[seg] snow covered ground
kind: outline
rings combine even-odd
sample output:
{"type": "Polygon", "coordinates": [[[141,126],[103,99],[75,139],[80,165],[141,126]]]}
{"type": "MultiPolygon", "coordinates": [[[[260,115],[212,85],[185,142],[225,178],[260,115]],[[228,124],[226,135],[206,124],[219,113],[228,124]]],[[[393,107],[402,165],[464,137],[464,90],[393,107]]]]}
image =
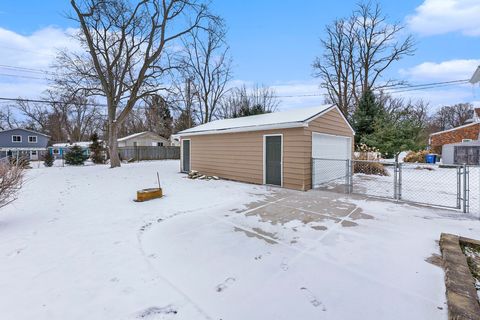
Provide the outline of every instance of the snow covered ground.
{"type": "Polygon", "coordinates": [[[109,169],[105,166],[36,168],[28,171],[28,180],[17,202],[0,210],[0,319],[306,319],[447,319],[442,270],[424,260],[439,251],[437,241],[441,232],[456,233],[475,238],[480,234],[480,221],[454,212],[422,208],[321,191],[299,192],[226,181],[203,181],[186,179],[178,171],[179,161],[153,161],[126,165],[118,169],[109,169]],[[132,202],[137,189],[155,186],[158,170],[166,196],[162,199],[141,203],[132,202]]]}

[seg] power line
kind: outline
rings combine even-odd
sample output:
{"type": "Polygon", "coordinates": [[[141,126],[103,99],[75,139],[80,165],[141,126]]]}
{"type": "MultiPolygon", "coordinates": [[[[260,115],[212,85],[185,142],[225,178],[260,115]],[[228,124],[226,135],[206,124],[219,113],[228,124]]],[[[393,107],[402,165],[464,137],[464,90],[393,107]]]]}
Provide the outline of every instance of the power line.
{"type": "Polygon", "coordinates": [[[19,75],[4,73],[0,73],[0,76],[12,77],[17,78],[36,79],[39,80],[46,80],[46,78],[44,77],[36,77],[23,75],[19,75]]]}
{"type": "MultiPolygon", "coordinates": [[[[7,102],[23,102],[38,103],[59,104],[72,104],[64,101],[47,100],[41,99],[36,99],[16,98],[0,97],[0,102],[4,101],[7,102]]],[[[93,106],[97,106],[106,107],[109,105],[96,103],[91,103],[85,102],[87,103],[82,103],[82,105],[93,106]]]]}
{"type": "Polygon", "coordinates": [[[15,66],[0,64],[0,68],[4,69],[11,70],[19,71],[28,73],[45,74],[54,74],[53,72],[41,69],[31,68],[16,66],[15,66]]]}

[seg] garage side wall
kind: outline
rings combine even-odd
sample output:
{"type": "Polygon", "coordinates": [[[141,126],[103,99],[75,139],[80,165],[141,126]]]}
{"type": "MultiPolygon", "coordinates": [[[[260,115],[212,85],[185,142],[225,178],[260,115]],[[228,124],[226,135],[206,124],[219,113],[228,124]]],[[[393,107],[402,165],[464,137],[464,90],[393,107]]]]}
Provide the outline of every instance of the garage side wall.
{"type": "Polygon", "coordinates": [[[304,128],[288,129],[220,134],[200,135],[184,137],[191,140],[191,169],[196,170],[204,174],[218,176],[222,178],[257,184],[263,184],[263,135],[268,134],[283,134],[283,187],[299,190],[307,190],[305,183],[306,164],[305,159],[308,141],[304,128]]]}
{"type": "Polygon", "coordinates": [[[305,157],[305,164],[306,172],[305,177],[306,179],[305,184],[307,189],[311,189],[312,182],[311,179],[311,161],[312,139],[312,132],[322,133],[341,136],[351,137],[352,147],[352,151],[354,147],[354,135],[348,124],[337,109],[333,109],[320,117],[310,122],[309,123],[307,128],[305,128],[306,139],[307,143],[306,148],[308,151],[308,156],[305,157]]]}

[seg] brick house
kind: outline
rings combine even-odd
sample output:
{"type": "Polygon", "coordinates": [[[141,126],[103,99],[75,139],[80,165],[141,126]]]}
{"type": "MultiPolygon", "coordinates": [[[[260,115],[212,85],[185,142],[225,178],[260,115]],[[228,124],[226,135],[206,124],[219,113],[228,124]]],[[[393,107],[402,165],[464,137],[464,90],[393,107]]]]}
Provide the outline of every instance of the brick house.
{"type": "Polygon", "coordinates": [[[469,142],[479,140],[480,130],[480,108],[476,108],[474,111],[474,115],[472,119],[468,123],[458,127],[430,134],[429,141],[430,149],[435,153],[442,153],[442,148],[444,145],[456,143],[469,142]]]}

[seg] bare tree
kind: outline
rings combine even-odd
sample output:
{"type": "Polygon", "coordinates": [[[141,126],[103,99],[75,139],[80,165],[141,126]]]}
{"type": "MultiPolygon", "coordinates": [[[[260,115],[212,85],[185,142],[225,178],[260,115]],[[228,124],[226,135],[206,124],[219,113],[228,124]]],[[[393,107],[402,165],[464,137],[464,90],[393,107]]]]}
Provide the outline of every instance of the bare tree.
{"type": "Polygon", "coordinates": [[[326,27],[326,37],[320,41],[324,51],[321,57],[317,58],[313,64],[314,76],[322,79],[321,87],[325,88],[327,92],[327,100],[338,105],[347,116],[354,110],[362,94],[368,90],[378,90],[403,83],[389,78],[383,78],[385,72],[394,62],[414,53],[415,44],[411,35],[401,38],[405,27],[397,22],[389,23],[386,15],[384,15],[379,4],[368,3],[359,5],[350,18],[337,20],[326,27]]]}
{"type": "Polygon", "coordinates": [[[460,126],[464,124],[469,120],[473,118],[473,114],[474,110],[473,105],[469,103],[460,103],[450,106],[444,106],[437,110],[431,117],[429,125],[430,129],[429,128],[430,133],[439,131],[449,129],[460,126]]]}
{"type": "Polygon", "coordinates": [[[145,0],[134,2],[126,0],[86,0],[80,1],[70,0],[74,13],[73,19],[79,23],[81,31],[77,36],[87,53],[85,54],[63,52],[59,58],[59,64],[73,76],[75,83],[70,83],[70,87],[86,89],[92,94],[103,96],[107,103],[108,144],[111,168],[121,166],[117,150],[117,142],[118,128],[125,120],[136,104],[144,98],[166,88],[161,85],[161,80],[172,67],[168,51],[180,38],[201,27],[205,22],[216,18],[209,14],[205,4],[195,0],[145,0]]]}
{"type": "Polygon", "coordinates": [[[92,134],[99,131],[103,121],[100,107],[96,104],[95,100],[79,94],[80,92],[76,94],[71,94],[65,90],[60,92],[53,90],[46,90],[47,99],[52,102],[50,102],[53,118],[58,120],[61,129],[68,140],[75,142],[87,140],[92,134]]]}
{"type": "Polygon", "coordinates": [[[222,101],[219,111],[219,118],[231,118],[250,115],[273,112],[277,109],[280,102],[276,96],[275,90],[271,88],[263,86],[255,85],[252,89],[248,90],[244,84],[242,87],[232,89],[228,95],[226,95],[222,101]]]}
{"type": "Polygon", "coordinates": [[[24,169],[22,165],[18,164],[12,164],[8,162],[0,162],[0,208],[4,207],[12,202],[17,199],[18,192],[21,188],[23,181],[24,169]]]}
{"type": "Polygon", "coordinates": [[[5,106],[1,111],[0,109],[0,130],[12,129],[20,126],[19,122],[15,116],[10,105],[5,106]]]}
{"type": "Polygon", "coordinates": [[[222,20],[215,23],[211,23],[207,30],[194,29],[190,32],[191,37],[183,41],[184,55],[181,60],[181,67],[180,71],[185,79],[189,79],[192,87],[186,89],[193,90],[193,97],[194,101],[197,105],[196,109],[200,124],[210,122],[215,116],[222,97],[228,92],[227,83],[232,79],[231,68],[231,59],[229,55],[229,48],[225,41],[226,32],[222,20]]]}
{"type": "Polygon", "coordinates": [[[327,99],[330,103],[336,104],[344,114],[348,114],[351,108],[353,103],[357,101],[357,93],[356,93],[358,77],[356,58],[355,56],[356,52],[355,31],[356,23],[354,18],[335,20],[331,25],[327,25],[325,29],[326,38],[320,40],[324,51],[321,57],[317,57],[313,64],[314,72],[314,76],[322,79],[321,87],[326,89],[327,99]]]}

